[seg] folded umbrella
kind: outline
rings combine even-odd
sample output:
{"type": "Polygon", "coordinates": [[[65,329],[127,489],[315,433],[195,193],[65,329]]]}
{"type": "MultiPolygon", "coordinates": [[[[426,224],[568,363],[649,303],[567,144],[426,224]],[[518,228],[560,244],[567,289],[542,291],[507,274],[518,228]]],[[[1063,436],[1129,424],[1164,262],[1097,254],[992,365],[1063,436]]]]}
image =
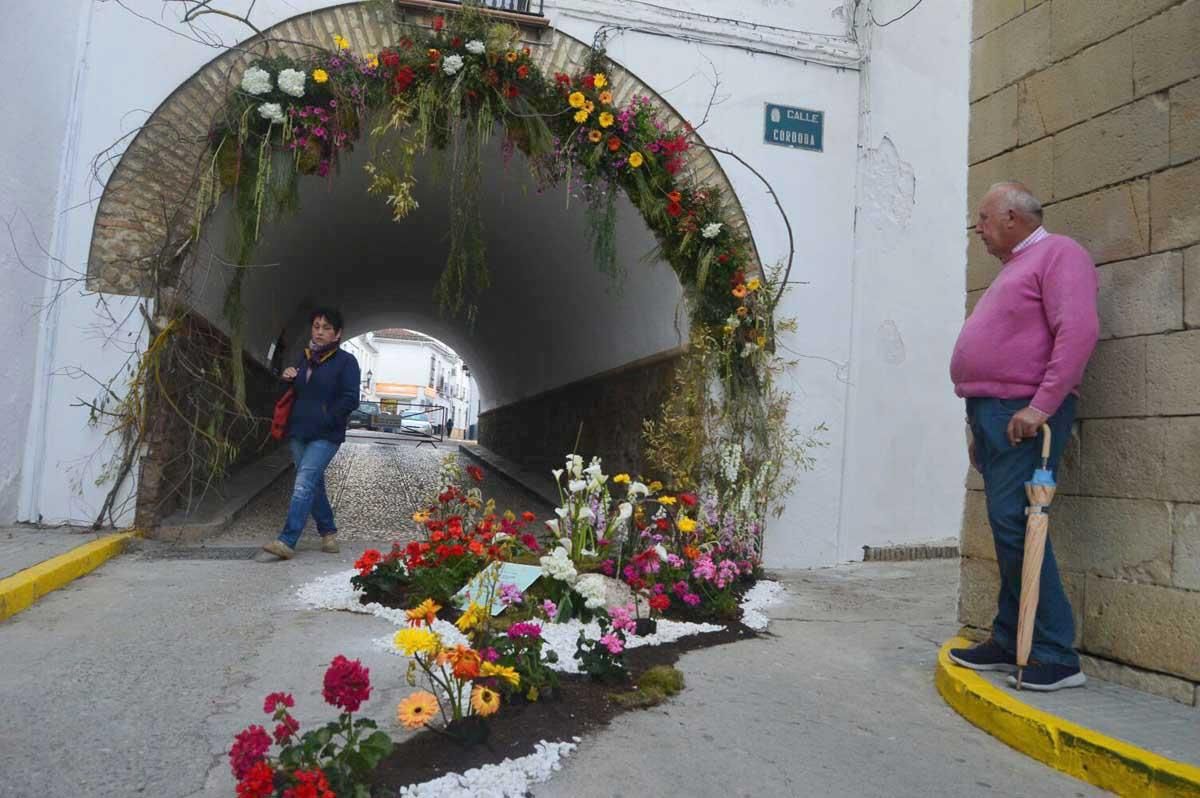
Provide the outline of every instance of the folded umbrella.
{"type": "Polygon", "coordinates": [[[1056,491],[1054,477],[1048,466],[1051,449],[1051,431],[1048,425],[1043,425],[1042,467],[1035,470],[1031,480],[1024,485],[1029,503],[1024,547],[1019,606],[1017,637],[1017,688],[1021,690],[1023,670],[1028,664],[1031,649],[1040,589],[1040,575],[1044,558],[1045,546],[1048,529],[1048,517],[1045,511],[1051,503],[1056,491]]]}

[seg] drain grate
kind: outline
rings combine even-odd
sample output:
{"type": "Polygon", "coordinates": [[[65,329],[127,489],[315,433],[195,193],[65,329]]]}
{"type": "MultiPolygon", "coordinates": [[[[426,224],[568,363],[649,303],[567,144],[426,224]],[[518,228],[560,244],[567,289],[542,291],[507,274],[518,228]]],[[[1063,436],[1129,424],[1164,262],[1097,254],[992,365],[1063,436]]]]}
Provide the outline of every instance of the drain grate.
{"type": "Polygon", "coordinates": [[[165,547],[145,547],[140,552],[141,558],[151,560],[184,560],[189,561],[212,560],[252,560],[261,549],[256,546],[228,547],[165,547]]]}

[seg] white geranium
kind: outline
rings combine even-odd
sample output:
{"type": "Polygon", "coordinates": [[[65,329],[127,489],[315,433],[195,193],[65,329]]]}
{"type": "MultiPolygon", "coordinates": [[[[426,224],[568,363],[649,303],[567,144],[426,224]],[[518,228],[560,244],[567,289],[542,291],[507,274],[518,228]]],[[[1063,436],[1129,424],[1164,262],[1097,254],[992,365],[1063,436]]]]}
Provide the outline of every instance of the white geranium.
{"type": "Polygon", "coordinates": [[[280,90],[289,95],[298,98],[303,96],[305,92],[306,73],[295,69],[288,68],[283,70],[279,73],[277,81],[280,90]]]}
{"type": "Polygon", "coordinates": [[[260,95],[268,92],[272,89],[272,85],[270,73],[260,67],[252,66],[245,71],[241,83],[241,89],[246,92],[253,95],[260,95]]]}
{"type": "Polygon", "coordinates": [[[706,239],[712,239],[719,235],[723,227],[722,223],[717,222],[713,222],[705,225],[701,230],[702,237],[706,239]]]}
{"type": "Polygon", "coordinates": [[[565,547],[559,546],[549,555],[542,556],[539,561],[543,575],[565,582],[569,585],[574,585],[578,577],[577,571],[565,547]]]}
{"type": "Polygon", "coordinates": [[[471,40],[465,45],[465,49],[470,53],[477,55],[483,55],[486,49],[485,44],[479,40],[471,40]]]}
{"type": "Polygon", "coordinates": [[[454,75],[462,69],[464,62],[462,55],[453,54],[444,58],[442,64],[443,71],[448,75],[454,75]]]}
{"type": "Polygon", "coordinates": [[[579,593],[585,600],[585,606],[589,609],[598,609],[604,606],[606,597],[606,587],[603,575],[593,573],[580,576],[574,586],[575,591],[579,593]]]}
{"type": "Polygon", "coordinates": [[[274,123],[283,123],[286,119],[280,103],[264,103],[259,106],[258,111],[262,117],[274,123]]]}

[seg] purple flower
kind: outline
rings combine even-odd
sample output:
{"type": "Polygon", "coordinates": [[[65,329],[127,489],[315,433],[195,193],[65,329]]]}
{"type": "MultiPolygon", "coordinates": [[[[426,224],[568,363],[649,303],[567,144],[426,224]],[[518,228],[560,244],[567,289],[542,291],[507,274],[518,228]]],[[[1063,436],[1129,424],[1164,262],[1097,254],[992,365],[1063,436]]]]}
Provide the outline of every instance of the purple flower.
{"type": "Polygon", "coordinates": [[[491,647],[487,647],[480,652],[483,659],[494,664],[499,658],[499,654],[495,648],[491,647]]]}
{"type": "Polygon", "coordinates": [[[342,65],[342,60],[336,57],[330,58],[330,67],[336,69],[340,68],[342,65]]]}
{"type": "Polygon", "coordinates": [[[669,553],[667,559],[669,566],[673,568],[678,568],[683,567],[684,563],[683,559],[673,553],[669,553]]]}
{"type": "Polygon", "coordinates": [[[551,599],[545,599],[542,604],[542,609],[548,619],[553,620],[557,614],[558,610],[557,606],[551,599]]]}
{"type": "Polygon", "coordinates": [[[499,595],[500,602],[506,607],[523,603],[523,592],[514,584],[504,584],[500,586],[499,595]]]}

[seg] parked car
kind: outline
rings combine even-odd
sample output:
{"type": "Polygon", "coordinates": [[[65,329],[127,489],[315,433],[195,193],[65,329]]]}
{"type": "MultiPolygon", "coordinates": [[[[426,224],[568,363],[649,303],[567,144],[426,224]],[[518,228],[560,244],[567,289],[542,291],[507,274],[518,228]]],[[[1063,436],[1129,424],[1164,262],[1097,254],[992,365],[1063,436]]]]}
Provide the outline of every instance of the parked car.
{"type": "Polygon", "coordinates": [[[406,432],[421,434],[431,436],[434,434],[434,429],[432,424],[427,420],[419,418],[411,417],[401,419],[401,429],[406,432]]]}
{"type": "Polygon", "coordinates": [[[366,402],[362,402],[359,407],[350,413],[348,421],[348,428],[353,429],[364,428],[368,430],[373,430],[377,426],[375,421],[379,414],[378,408],[374,403],[366,402]]]}

